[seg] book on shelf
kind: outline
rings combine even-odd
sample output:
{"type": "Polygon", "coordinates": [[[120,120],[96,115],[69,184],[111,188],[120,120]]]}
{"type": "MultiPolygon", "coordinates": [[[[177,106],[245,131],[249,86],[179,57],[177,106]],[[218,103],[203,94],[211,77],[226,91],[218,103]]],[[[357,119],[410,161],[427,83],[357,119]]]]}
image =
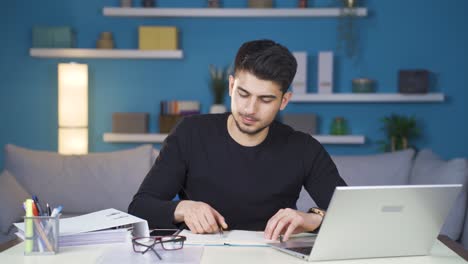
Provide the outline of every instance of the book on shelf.
{"type": "Polygon", "coordinates": [[[160,115],[181,115],[183,116],[196,114],[200,114],[200,103],[197,101],[161,101],[160,106],[160,115]]]}

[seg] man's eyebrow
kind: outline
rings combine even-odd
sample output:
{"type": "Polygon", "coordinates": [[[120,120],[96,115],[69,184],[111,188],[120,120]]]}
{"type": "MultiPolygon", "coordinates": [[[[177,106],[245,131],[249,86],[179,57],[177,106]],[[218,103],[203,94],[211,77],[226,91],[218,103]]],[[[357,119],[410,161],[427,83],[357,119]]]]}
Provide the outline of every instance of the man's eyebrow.
{"type": "MultiPolygon", "coordinates": [[[[265,99],[269,99],[267,98],[275,99],[278,97],[274,95],[261,95],[257,97],[260,97],[258,98],[265,99]]],[[[248,91],[239,86],[237,88],[243,92],[249,94],[251,94],[248,91]]]]}

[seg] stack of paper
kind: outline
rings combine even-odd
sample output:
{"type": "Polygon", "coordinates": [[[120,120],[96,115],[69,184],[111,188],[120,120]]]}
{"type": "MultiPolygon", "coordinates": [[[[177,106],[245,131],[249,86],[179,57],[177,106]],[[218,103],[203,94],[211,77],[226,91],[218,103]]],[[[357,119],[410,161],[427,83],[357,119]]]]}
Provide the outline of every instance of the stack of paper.
{"type": "Polygon", "coordinates": [[[130,240],[130,232],[126,229],[113,229],[109,230],[91,232],[69,235],[61,235],[59,238],[59,246],[63,247],[72,246],[98,244],[119,243],[123,243],[130,240]]]}
{"type": "MultiPolygon", "coordinates": [[[[133,235],[138,236],[149,236],[149,231],[147,221],[142,219],[115,209],[108,209],[80,216],[60,219],[59,226],[60,231],[59,242],[59,246],[69,246],[125,242],[131,237],[127,228],[127,227],[131,225],[133,226],[133,235]],[[115,228],[123,227],[119,229],[115,229],[115,228]]],[[[17,234],[20,238],[24,239],[24,223],[15,223],[15,225],[19,231],[17,234]]]]}

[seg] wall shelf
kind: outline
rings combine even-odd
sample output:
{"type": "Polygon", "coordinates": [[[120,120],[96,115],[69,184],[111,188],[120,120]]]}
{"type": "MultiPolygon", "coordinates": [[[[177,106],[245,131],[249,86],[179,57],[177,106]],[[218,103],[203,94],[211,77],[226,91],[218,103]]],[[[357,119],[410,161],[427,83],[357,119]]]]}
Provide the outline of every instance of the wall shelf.
{"type": "Polygon", "coordinates": [[[183,58],[183,52],[180,50],[143,50],[121,49],[88,49],[66,48],[30,48],[30,54],[32,57],[47,58],[87,58],[110,59],[179,59],[183,58]]]}
{"type": "Polygon", "coordinates": [[[356,102],[365,103],[391,103],[430,102],[443,102],[445,99],[445,95],[441,93],[415,94],[384,93],[371,93],[367,94],[359,93],[361,94],[356,93],[318,94],[293,94],[290,102],[302,103],[313,102],[324,103],[328,102],[335,103],[352,103],[356,102]]]}
{"type": "MultiPolygon", "coordinates": [[[[162,143],[168,135],[166,134],[135,134],[113,133],[104,133],[103,138],[103,142],[114,143],[162,143]]],[[[361,135],[347,135],[343,136],[323,135],[313,135],[313,137],[323,144],[365,144],[365,137],[361,135]]]]}
{"type": "MultiPolygon", "coordinates": [[[[352,9],[332,8],[251,8],[132,8],[110,7],[104,7],[103,12],[104,16],[133,17],[215,17],[219,18],[236,17],[272,17],[283,18],[306,17],[337,17],[343,13],[350,13],[352,9]]],[[[367,8],[356,8],[355,10],[357,16],[367,16],[367,8]]]]}

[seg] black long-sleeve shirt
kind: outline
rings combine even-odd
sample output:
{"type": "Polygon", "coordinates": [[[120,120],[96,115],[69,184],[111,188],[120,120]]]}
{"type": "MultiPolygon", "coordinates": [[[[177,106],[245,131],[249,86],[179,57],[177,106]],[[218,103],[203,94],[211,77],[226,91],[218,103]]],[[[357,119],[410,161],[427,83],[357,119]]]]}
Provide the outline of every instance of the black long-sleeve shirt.
{"type": "Polygon", "coordinates": [[[172,201],[176,194],[185,199],[205,202],[218,211],[225,219],[230,229],[257,230],[264,230],[269,219],[281,208],[296,208],[296,202],[303,185],[320,208],[326,209],[336,186],[345,185],[328,153],[313,137],[304,133],[295,131],[290,127],[275,121],[271,124],[266,139],[257,146],[249,147],[242,146],[232,139],[227,130],[227,119],[229,114],[189,116],[176,126],[164,142],[157,160],[145,178],[129,207],[129,213],[148,220],[150,227],[165,228],[175,228],[174,219],[174,211],[179,201],[172,201]]]}

